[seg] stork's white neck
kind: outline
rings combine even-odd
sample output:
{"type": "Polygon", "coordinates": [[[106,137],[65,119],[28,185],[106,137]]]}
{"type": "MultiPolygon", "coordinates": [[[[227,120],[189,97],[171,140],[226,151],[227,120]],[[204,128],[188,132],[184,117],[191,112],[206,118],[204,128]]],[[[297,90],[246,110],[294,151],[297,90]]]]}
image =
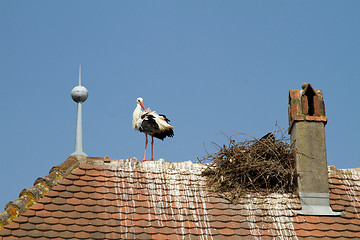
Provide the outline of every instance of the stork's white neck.
{"type": "Polygon", "coordinates": [[[136,124],[138,120],[141,116],[143,112],[141,109],[140,103],[139,105],[138,103],[133,113],[133,128],[136,129],[136,124]]]}

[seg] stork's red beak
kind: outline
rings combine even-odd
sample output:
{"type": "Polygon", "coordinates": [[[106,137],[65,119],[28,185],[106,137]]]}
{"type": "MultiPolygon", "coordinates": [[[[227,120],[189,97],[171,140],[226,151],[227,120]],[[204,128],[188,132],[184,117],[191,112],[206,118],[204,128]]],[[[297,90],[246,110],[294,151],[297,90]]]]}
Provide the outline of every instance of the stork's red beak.
{"type": "Polygon", "coordinates": [[[146,110],[142,102],[140,102],[140,104],[143,110],[146,111],[146,110]]]}

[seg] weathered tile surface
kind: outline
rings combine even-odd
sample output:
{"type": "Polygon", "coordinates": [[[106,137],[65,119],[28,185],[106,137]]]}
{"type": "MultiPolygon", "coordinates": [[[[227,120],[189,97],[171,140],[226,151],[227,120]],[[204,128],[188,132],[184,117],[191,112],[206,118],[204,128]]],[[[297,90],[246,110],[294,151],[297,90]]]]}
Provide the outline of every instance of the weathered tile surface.
{"type": "Polygon", "coordinates": [[[293,211],[301,208],[298,197],[292,194],[252,195],[246,196],[237,204],[231,204],[207,190],[203,179],[200,175],[203,166],[191,162],[167,163],[161,160],[153,162],[139,162],[135,159],[113,160],[106,158],[69,159],[63,165],[63,169],[57,168],[52,180],[51,176],[44,177],[52,186],[45,185],[45,180],[41,180],[32,188],[40,189],[39,184],[45,189],[32,204],[25,202],[24,209],[28,206],[29,210],[21,209],[16,205],[8,204],[8,209],[0,214],[3,228],[0,232],[0,239],[92,239],[250,239],[302,239],[322,238],[326,239],[353,238],[360,238],[360,177],[358,172],[344,172],[331,168],[329,176],[331,204],[334,210],[345,211],[345,215],[340,217],[318,216],[297,216],[293,211]],[[19,214],[11,222],[9,212],[17,208],[19,214]]]}

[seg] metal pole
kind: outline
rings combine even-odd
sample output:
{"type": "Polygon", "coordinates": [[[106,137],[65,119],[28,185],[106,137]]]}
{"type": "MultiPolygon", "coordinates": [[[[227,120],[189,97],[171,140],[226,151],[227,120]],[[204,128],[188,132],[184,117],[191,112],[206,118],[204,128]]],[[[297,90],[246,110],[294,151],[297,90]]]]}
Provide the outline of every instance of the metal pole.
{"type": "Polygon", "coordinates": [[[75,150],[73,154],[71,155],[79,155],[88,156],[83,152],[83,148],[82,129],[82,103],[80,102],[78,102],[77,107],[77,117],[76,124],[75,143],[75,150]]]}
{"type": "Polygon", "coordinates": [[[75,141],[75,150],[73,154],[70,155],[80,155],[87,156],[83,151],[83,147],[82,126],[82,102],[86,101],[86,100],[88,96],[88,92],[86,88],[82,86],[81,85],[81,66],[80,64],[79,71],[79,85],[73,88],[71,92],[71,96],[74,101],[77,102],[77,118],[76,122],[75,141]]]}

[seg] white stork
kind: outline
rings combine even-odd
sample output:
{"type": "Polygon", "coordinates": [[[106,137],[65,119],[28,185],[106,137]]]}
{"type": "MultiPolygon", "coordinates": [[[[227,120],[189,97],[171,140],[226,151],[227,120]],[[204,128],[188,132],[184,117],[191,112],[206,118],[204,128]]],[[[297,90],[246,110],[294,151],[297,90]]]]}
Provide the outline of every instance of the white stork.
{"type": "Polygon", "coordinates": [[[149,109],[146,110],[143,104],[143,100],[140,96],[137,100],[137,105],[133,113],[133,128],[138,131],[145,133],[146,138],[145,145],[144,159],[142,161],[146,161],[146,152],[148,141],[147,135],[151,135],[152,139],[151,146],[151,160],[153,160],[153,149],[154,137],[158,138],[162,140],[167,137],[173,137],[174,134],[173,129],[174,127],[169,124],[170,120],[166,118],[166,116],[161,114],[157,114],[156,112],[149,109]],[[144,111],[140,110],[143,109],[144,111]]]}

